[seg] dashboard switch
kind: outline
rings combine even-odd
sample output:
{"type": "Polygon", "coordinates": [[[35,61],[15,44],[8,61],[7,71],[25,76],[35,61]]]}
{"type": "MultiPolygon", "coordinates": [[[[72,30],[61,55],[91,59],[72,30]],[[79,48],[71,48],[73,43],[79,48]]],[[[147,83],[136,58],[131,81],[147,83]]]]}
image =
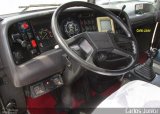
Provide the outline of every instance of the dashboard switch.
{"type": "Polygon", "coordinates": [[[37,44],[35,40],[32,40],[31,43],[33,48],[36,48],[37,46],[37,44]]]}
{"type": "Polygon", "coordinates": [[[18,33],[16,34],[12,34],[11,36],[13,41],[16,42],[17,42],[17,39],[21,39],[21,35],[18,33]]]}
{"type": "Polygon", "coordinates": [[[21,44],[22,47],[27,47],[28,43],[28,42],[24,40],[24,41],[20,39],[17,39],[17,42],[21,44]]]}
{"type": "Polygon", "coordinates": [[[50,77],[47,79],[37,83],[35,83],[31,85],[29,85],[26,89],[25,87],[25,92],[27,96],[29,96],[33,98],[37,98],[38,97],[54,90],[59,87],[63,86],[64,83],[63,82],[61,75],[57,74],[55,75],[54,75],[51,77],[50,77]]]}
{"type": "Polygon", "coordinates": [[[45,93],[45,89],[43,84],[41,83],[38,84],[33,87],[33,88],[35,95],[38,96],[43,95],[45,93]]]}
{"type": "Polygon", "coordinates": [[[21,26],[22,29],[28,29],[29,27],[28,23],[26,22],[24,22],[21,26]]]}
{"type": "Polygon", "coordinates": [[[59,78],[58,76],[58,78],[54,78],[53,81],[56,86],[60,86],[64,84],[63,83],[59,78]]]}

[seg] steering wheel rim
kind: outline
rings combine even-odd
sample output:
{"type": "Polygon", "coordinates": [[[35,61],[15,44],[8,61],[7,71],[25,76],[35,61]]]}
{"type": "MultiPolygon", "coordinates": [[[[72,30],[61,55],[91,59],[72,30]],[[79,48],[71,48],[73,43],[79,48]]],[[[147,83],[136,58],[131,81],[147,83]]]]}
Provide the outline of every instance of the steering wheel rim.
{"type": "Polygon", "coordinates": [[[137,61],[138,57],[138,48],[136,39],[132,33],[122,21],[114,14],[108,10],[105,9],[101,7],[90,3],[78,1],[79,2],[75,1],[77,2],[70,2],[62,5],[58,8],[57,8],[52,17],[51,28],[52,26],[52,31],[54,35],[56,40],[59,44],[62,49],[72,58],[79,63],[80,63],[80,65],[87,69],[96,73],[108,76],[118,76],[122,75],[126,73],[131,69],[132,69],[137,61]],[[133,39],[135,47],[134,48],[135,56],[131,63],[125,68],[116,70],[112,70],[100,68],[88,63],[88,62],[85,61],[74,52],[69,46],[66,42],[66,41],[62,36],[61,31],[60,33],[60,28],[58,24],[58,20],[59,16],[62,12],[68,8],[72,8],[70,7],[84,7],[92,9],[100,12],[104,14],[104,16],[107,16],[111,18],[116,22],[117,22],[120,27],[124,30],[127,36],[128,37],[133,39]]]}

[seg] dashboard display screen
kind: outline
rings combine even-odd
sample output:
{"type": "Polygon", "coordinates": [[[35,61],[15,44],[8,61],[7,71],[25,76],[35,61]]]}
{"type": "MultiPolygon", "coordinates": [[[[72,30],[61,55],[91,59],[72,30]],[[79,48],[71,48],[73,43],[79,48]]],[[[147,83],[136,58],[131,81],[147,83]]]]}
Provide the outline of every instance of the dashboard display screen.
{"type": "Polygon", "coordinates": [[[107,17],[97,17],[97,22],[98,30],[99,32],[103,32],[112,31],[114,33],[115,32],[113,20],[111,18],[107,17]]]}
{"type": "Polygon", "coordinates": [[[107,20],[104,20],[100,21],[100,23],[102,32],[103,31],[108,30],[106,31],[112,30],[111,23],[111,21],[107,20]]]}

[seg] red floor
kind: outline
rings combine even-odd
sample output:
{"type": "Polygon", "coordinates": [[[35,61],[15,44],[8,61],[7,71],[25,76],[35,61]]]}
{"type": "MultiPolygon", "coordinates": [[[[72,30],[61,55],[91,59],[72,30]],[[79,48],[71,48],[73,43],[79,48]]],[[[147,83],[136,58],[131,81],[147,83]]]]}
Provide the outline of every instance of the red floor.
{"type": "MultiPolygon", "coordinates": [[[[28,109],[31,114],[67,114],[64,112],[65,113],[60,112],[62,113],[56,111],[55,108],[57,103],[55,97],[49,93],[47,94],[46,94],[40,97],[34,99],[32,98],[27,98],[27,105],[28,109]]],[[[106,96],[106,97],[113,93],[114,92],[118,89],[119,89],[120,85],[120,83],[117,83],[115,84],[106,90],[102,93],[101,92],[101,96],[106,96]]],[[[78,100],[75,98],[73,98],[72,101],[72,106],[75,108],[79,107],[81,104],[85,103],[85,100],[78,100]]],[[[144,63],[147,59],[148,58],[147,54],[143,53],[144,54],[141,54],[139,58],[139,62],[140,64],[144,63]]],[[[92,91],[91,94],[92,96],[96,96],[96,92],[92,91]]]]}
{"type": "Polygon", "coordinates": [[[142,64],[148,59],[148,55],[144,52],[145,53],[141,53],[139,56],[139,61],[137,61],[141,64],[142,64]]]}
{"type": "MultiPolygon", "coordinates": [[[[47,94],[46,94],[37,98],[33,99],[34,98],[27,98],[27,105],[28,109],[31,114],[66,114],[64,111],[63,113],[61,112],[62,113],[55,111],[57,110],[54,110],[57,103],[56,104],[56,100],[54,96],[49,93],[47,94]]],[[[120,87],[120,83],[117,83],[115,84],[106,90],[102,93],[101,92],[101,96],[106,96],[106,97],[108,96],[115,91],[120,87]]],[[[72,99],[72,104],[73,108],[78,108],[81,104],[85,103],[85,100],[79,100],[75,98],[72,99]]],[[[96,96],[96,94],[93,90],[92,92],[92,96],[96,96]]]]}
{"type": "Polygon", "coordinates": [[[52,96],[49,92],[48,94],[46,94],[37,98],[33,99],[34,98],[27,98],[27,106],[30,113],[31,114],[66,114],[64,113],[60,113],[58,112],[54,109],[56,105],[56,100],[53,95],[52,96]]]}

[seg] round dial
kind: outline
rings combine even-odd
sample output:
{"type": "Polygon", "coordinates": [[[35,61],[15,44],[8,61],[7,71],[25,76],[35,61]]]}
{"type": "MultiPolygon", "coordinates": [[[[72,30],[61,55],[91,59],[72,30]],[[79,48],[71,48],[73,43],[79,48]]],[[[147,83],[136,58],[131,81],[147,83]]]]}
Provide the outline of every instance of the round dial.
{"type": "Polygon", "coordinates": [[[67,36],[67,37],[71,37],[79,33],[80,33],[80,26],[77,21],[71,18],[66,19],[63,23],[63,27],[64,31],[67,36]]]}

